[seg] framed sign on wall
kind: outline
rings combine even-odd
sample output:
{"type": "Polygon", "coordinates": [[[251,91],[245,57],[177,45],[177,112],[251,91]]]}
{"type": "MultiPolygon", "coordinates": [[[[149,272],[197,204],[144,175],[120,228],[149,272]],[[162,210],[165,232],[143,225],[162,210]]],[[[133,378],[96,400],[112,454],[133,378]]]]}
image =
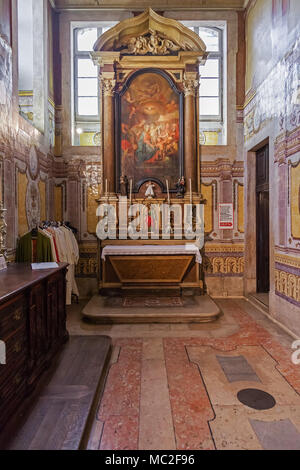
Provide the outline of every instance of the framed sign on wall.
{"type": "Polygon", "coordinates": [[[223,203],[219,204],[219,229],[224,230],[233,230],[234,226],[234,216],[233,203],[223,203]]]}

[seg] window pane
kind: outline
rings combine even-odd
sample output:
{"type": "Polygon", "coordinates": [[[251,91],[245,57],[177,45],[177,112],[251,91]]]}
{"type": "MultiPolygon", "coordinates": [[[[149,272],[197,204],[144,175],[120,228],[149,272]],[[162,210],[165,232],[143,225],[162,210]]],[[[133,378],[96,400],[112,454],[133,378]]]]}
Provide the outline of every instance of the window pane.
{"type": "Polygon", "coordinates": [[[98,72],[97,68],[98,67],[94,65],[92,60],[90,59],[78,59],[78,77],[97,77],[98,72]]]}
{"type": "Polygon", "coordinates": [[[78,96],[98,96],[98,80],[95,78],[82,78],[78,79],[78,96]]]}
{"type": "Polygon", "coordinates": [[[107,26],[102,28],[102,34],[103,34],[110,29],[115,25],[115,23],[110,26],[107,26]]]}
{"type": "Polygon", "coordinates": [[[200,96],[219,96],[219,80],[217,79],[207,79],[203,78],[200,82],[200,96]]]}
{"type": "Polygon", "coordinates": [[[220,51],[219,50],[219,33],[213,29],[200,27],[199,30],[199,35],[206,45],[207,49],[207,51],[212,52],[220,51]]]}
{"type": "Polygon", "coordinates": [[[205,62],[207,63],[203,66],[200,66],[200,75],[203,77],[219,77],[219,63],[218,59],[209,59],[205,62]]]}
{"type": "Polygon", "coordinates": [[[201,97],[200,100],[200,114],[201,116],[206,115],[210,115],[217,116],[220,114],[219,103],[219,98],[207,98],[201,97]]]}
{"type": "Polygon", "coordinates": [[[97,39],[97,28],[89,28],[87,29],[78,29],[77,32],[77,47],[78,51],[92,51],[95,43],[97,39]]]}
{"type": "Polygon", "coordinates": [[[78,114],[82,116],[97,116],[98,114],[98,99],[97,97],[93,98],[80,98],[82,97],[78,98],[78,114]]]}

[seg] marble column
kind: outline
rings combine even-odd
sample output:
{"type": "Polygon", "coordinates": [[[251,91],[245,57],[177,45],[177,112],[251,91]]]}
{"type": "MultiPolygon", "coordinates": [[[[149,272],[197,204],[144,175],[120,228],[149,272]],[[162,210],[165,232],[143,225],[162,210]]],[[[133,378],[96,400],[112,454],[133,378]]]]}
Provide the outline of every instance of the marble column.
{"type": "Polygon", "coordinates": [[[111,196],[115,195],[116,188],[115,187],[115,124],[114,101],[114,91],[116,83],[116,80],[110,78],[106,78],[102,76],[101,81],[103,92],[103,184],[104,182],[103,193],[105,192],[105,182],[108,181],[108,191],[111,196]]]}
{"type": "Polygon", "coordinates": [[[197,121],[196,116],[196,99],[199,82],[196,78],[186,78],[183,83],[183,88],[185,97],[184,106],[184,156],[185,178],[188,185],[190,178],[192,182],[192,192],[198,192],[197,164],[197,132],[196,125],[197,121]]]}

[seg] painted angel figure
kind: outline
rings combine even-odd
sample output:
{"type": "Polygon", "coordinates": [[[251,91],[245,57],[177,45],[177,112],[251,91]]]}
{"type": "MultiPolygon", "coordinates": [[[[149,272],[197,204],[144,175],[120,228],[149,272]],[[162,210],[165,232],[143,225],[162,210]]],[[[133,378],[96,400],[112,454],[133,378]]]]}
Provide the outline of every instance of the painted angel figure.
{"type": "Polygon", "coordinates": [[[145,193],[145,197],[148,197],[146,198],[151,199],[155,197],[154,188],[155,188],[155,184],[151,181],[146,185],[147,189],[145,193]]]}

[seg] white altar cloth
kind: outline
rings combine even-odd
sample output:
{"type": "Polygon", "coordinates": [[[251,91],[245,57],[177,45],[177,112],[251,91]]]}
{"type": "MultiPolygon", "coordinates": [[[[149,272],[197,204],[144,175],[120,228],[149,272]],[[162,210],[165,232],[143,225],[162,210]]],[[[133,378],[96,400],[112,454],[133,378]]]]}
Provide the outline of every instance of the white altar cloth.
{"type": "Polygon", "coordinates": [[[127,255],[131,256],[138,255],[174,255],[178,254],[187,255],[195,255],[195,261],[200,264],[202,263],[202,257],[199,248],[194,244],[186,244],[182,245],[118,245],[108,245],[103,249],[101,259],[105,260],[107,256],[127,255]]]}

